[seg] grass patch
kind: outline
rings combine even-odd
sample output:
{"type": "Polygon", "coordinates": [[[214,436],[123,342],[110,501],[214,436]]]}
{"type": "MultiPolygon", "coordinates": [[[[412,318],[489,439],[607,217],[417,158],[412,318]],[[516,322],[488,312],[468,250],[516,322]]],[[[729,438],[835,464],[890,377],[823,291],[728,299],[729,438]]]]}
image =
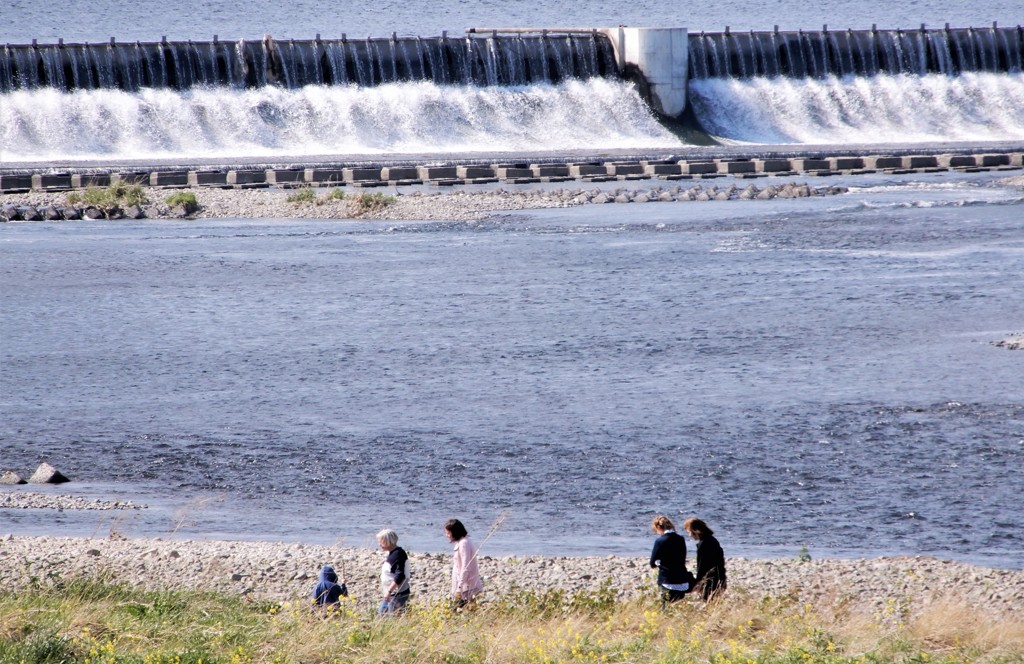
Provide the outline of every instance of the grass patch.
{"type": "Polygon", "coordinates": [[[290,194],[286,198],[287,202],[298,205],[315,204],[317,201],[317,197],[312,188],[307,187],[303,187],[290,194]]]}
{"type": "Polygon", "coordinates": [[[199,208],[198,200],[195,194],[191,192],[177,192],[168,196],[164,199],[166,204],[172,207],[183,206],[188,210],[195,210],[199,208]]]}
{"type": "Polygon", "coordinates": [[[129,185],[122,182],[118,182],[106,187],[89,187],[80,192],[72,192],[67,195],[66,200],[69,205],[80,205],[93,206],[106,211],[128,207],[134,205],[145,205],[148,201],[144,188],[140,185],[129,185]]]}
{"type": "Polygon", "coordinates": [[[381,211],[397,202],[396,196],[378,193],[360,193],[350,198],[354,206],[354,213],[357,217],[381,211]]]}
{"type": "Polygon", "coordinates": [[[1005,619],[1001,625],[962,608],[936,609],[894,625],[885,615],[844,614],[842,609],[813,608],[790,598],[753,599],[733,590],[720,602],[707,606],[693,600],[663,608],[656,599],[622,601],[610,585],[591,592],[513,590],[465,611],[454,611],[447,602],[415,598],[403,617],[378,619],[373,602],[347,601],[325,616],[311,611],[306,597],[289,602],[254,601],[240,595],[193,591],[147,591],[101,581],[67,582],[46,578],[34,591],[0,591],[0,662],[126,664],[289,662],[320,663],[349,662],[541,663],[568,662],[694,662],[776,664],[819,662],[828,664],[938,662],[1018,662],[1024,655],[1024,630],[1019,619],[1005,619]]]}
{"type": "Polygon", "coordinates": [[[289,202],[298,205],[321,205],[335,201],[342,201],[346,200],[346,193],[339,188],[333,188],[322,197],[318,197],[314,189],[307,187],[303,187],[288,195],[286,199],[289,202]]]}

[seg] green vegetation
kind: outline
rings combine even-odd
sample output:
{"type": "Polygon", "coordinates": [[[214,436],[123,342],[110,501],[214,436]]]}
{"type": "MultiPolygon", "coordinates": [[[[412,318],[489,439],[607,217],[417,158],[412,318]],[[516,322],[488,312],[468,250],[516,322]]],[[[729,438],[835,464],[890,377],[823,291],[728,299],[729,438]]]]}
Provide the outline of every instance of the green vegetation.
{"type": "Polygon", "coordinates": [[[66,198],[68,205],[79,205],[94,206],[105,211],[120,209],[133,205],[143,205],[148,202],[145,191],[141,185],[128,185],[122,182],[118,182],[106,187],[89,187],[82,192],[71,192],[66,198]]]}
{"type": "Polygon", "coordinates": [[[361,193],[349,199],[354,203],[354,212],[355,216],[361,216],[380,211],[398,202],[395,196],[377,193],[361,193]]]}
{"type": "Polygon", "coordinates": [[[342,201],[346,200],[346,193],[339,188],[333,188],[328,193],[323,196],[318,198],[314,190],[309,187],[302,187],[287,197],[286,201],[299,205],[306,205],[310,204],[321,205],[334,201],[342,201]]]}
{"type": "Polygon", "coordinates": [[[165,203],[172,207],[183,205],[187,207],[198,208],[198,201],[196,195],[191,192],[177,192],[170,195],[165,198],[165,203]]]}
{"type": "Polygon", "coordinates": [[[656,600],[621,601],[611,587],[584,593],[512,591],[465,611],[455,611],[446,603],[415,598],[405,616],[380,619],[372,605],[347,601],[324,616],[311,610],[306,599],[282,603],[256,600],[244,596],[195,591],[144,591],[121,584],[84,580],[65,582],[53,576],[34,580],[34,589],[26,592],[0,591],[0,662],[102,664],[193,664],[373,662],[503,663],[508,662],[707,662],[717,664],[792,664],[821,661],[827,664],[939,662],[1019,662],[1024,654],[1024,628],[1019,620],[992,621],[953,604],[929,609],[912,620],[891,601],[874,615],[846,614],[839,608],[823,611],[789,598],[755,600],[733,591],[715,605],[689,601],[663,608],[656,600]]]}
{"type": "Polygon", "coordinates": [[[287,202],[293,203],[298,205],[313,204],[317,203],[317,196],[311,187],[303,187],[298,189],[293,193],[289,194],[286,198],[287,202]]]}
{"type": "Polygon", "coordinates": [[[195,194],[191,192],[175,192],[164,199],[165,203],[172,208],[183,207],[186,214],[191,214],[199,209],[199,205],[198,200],[195,194]]]}

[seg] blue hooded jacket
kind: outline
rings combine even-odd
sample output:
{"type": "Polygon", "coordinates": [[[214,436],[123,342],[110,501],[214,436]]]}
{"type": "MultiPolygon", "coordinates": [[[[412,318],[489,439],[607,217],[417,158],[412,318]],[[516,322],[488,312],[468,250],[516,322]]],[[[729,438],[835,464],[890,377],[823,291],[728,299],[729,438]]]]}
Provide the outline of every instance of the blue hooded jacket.
{"type": "Polygon", "coordinates": [[[343,583],[338,585],[338,578],[333,566],[325,565],[320,572],[319,580],[313,592],[314,601],[318,604],[324,606],[338,603],[343,596],[348,597],[347,586],[343,583]]]}

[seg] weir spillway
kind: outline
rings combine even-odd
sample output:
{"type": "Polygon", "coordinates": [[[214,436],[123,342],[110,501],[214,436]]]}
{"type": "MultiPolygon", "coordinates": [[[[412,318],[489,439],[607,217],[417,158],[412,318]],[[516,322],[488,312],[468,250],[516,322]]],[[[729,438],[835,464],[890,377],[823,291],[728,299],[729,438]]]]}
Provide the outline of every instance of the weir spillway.
{"type": "Polygon", "coordinates": [[[581,33],[420,38],[406,37],[355,39],[274,40],[268,37],[258,40],[183,42],[174,41],[90,44],[6,45],[0,52],[0,92],[47,87],[63,90],[111,88],[135,90],[146,87],[185,89],[200,86],[260,87],[272,84],[294,89],[308,85],[348,85],[371,86],[393,82],[423,80],[442,85],[523,85],[539,82],[557,82],[565,79],[615,76],[618,72],[611,42],[604,34],[593,31],[581,33]]]}
{"type": "Polygon", "coordinates": [[[170,41],[123,43],[112,38],[108,43],[7,44],[0,49],[0,93],[41,88],[74,90],[165,88],[181,90],[204,86],[301,88],[310,85],[374,86],[394,82],[425,80],[440,85],[507,86],[599,77],[635,80],[642,93],[658,114],[674,118],[684,110],[687,80],[712,78],[866,76],[881,74],[956,75],[967,72],[1021,73],[1024,56],[1024,33],[1020,26],[1004,27],[901,30],[854,30],[715,32],[688,32],[683,28],[637,28],[470,30],[463,37],[403,37],[352,39],[275,40],[268,36],[254,40],[170,41]]]}
{"type": "Polygon", "coordinates": [[[880,74],[905,74],[921,76],[934,73],[953,76],[966,72],[992,72],[1021,73],[1024,56],[1024,33],[1020,26],[1008,27],[993,26],[986,28],[895,30],[848,30],[740,32],[689,33],[689,75],[690,79],[771,77],[818,78],[829,76],[872,76],[880,74]]]}
{"type": "MultiPolygon", "coordinates": [[[[511,85],[618,74],[613,31],[593,29],[562,33],[537,30],[535,34],[470,34],[462,38],[393,37],[389,38],[289,40],[187,41],[75,43],[5,45],[0,52],[0,92],[41,87],[72,89],[163,87],[183,89],[198,85],[299,87],[312,84],[349,84],[368,85],[407,80],[427,80],[441,84],[511,85]]],[[[688,73],[691,78],[773,76],[873,75],[878,73],[941,74],[953,75],[968,71],[1021,72],[1024,55],[1024,35],[1020,26],[1008,27],[902,30],[858,30],[707,32],[688,34],[688,73]]]]}

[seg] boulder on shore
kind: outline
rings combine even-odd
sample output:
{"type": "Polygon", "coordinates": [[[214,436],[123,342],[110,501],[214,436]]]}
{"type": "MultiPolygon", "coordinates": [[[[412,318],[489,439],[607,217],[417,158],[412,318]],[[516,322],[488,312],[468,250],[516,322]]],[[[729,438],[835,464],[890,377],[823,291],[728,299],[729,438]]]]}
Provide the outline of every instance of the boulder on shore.
{"type": "Polygon", "coordinates": [[[28,481],[31,483],[52,484],[64,483],[71,481],[67,477],[48,463],[42,462],[28,481]]]}
{"type": "Polygon", "coordinates": [[[0,485],[9,485],[24,484],[27,482],[19,475],[13,471],[8,470],[0,474],[0,485]]]}

